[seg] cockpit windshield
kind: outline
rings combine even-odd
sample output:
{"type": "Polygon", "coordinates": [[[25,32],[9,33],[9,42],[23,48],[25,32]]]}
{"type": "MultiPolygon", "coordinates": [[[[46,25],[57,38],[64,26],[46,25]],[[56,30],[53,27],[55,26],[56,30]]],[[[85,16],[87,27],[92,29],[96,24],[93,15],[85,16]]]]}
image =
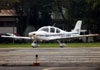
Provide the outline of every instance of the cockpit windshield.
{"type": "Polygon", "coordinates": [[[51,33],[60,33],[62,31],[58,28],[50,26],[45,26],[47,27],[43,27],[38,30],[39,31],[43,31],[51,33]]]}
{"type": "Polygon", "coordinates": [[[42,27],[44,28],[40,28],[39,31],[44,31],[49,32],[49,27],[42,27]]]}

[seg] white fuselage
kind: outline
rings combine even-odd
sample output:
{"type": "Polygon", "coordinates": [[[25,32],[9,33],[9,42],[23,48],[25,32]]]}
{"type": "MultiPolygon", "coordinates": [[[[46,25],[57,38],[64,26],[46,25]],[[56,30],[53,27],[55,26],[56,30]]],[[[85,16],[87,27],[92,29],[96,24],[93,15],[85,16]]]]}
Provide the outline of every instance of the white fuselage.
{"type": "Polygon", "coordinates": [[[68,32],[62,30],[58,28],[50,26],[46,26],[39,29],[39,30],[34,32],[30,32],[29,35],[30,37],[34,37],[35,40],[54,40],[59,39],[68,38],[79,35],[78,33],[68,32]],[[46,29],[48,30],[45,30],[46,29]]]}
{"type": "Polygon", "coordinates": [[[29,35],[30,37],[35,39],[36,40],[53,40],[67,38],[78,37],[80,34],[80,32],[82,21],[78,20],[80,21],[77,21],[77,22],[74,29],[72,30],[74,31],[68,32],[67,32],[56,27],[52,26],[46,26],[42,27],[36,31],[34,32],[30,32],[29,35]]]}

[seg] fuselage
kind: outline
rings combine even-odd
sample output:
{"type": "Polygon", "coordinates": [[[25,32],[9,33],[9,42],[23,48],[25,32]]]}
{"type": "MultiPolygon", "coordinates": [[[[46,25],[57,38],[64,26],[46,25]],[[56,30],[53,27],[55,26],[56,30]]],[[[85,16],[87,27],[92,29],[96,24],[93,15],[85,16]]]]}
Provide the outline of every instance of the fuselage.
{"type": "Polygon", "coordinates": [[[34,37],[34,39],[39,40],[52,40],[64,38],[69,38],[74,36],[79,35],[79,34],[71,32],[67,32],[56,27],[50,26],[45,26],[36,31],[32,32],[29,33],[30,38],[31,37],[34,37]]]}

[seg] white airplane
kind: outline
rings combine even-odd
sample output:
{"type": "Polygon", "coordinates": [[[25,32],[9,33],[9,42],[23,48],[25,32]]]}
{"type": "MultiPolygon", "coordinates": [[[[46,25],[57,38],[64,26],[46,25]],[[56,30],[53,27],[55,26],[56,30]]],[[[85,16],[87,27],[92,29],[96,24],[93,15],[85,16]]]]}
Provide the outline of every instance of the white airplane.
{"type": "Polygon", "coordinates": [[[61,43],[60,40],[63,39],[77,38],[86,37],[94,36],[98,36],[98,34],[94,34],[84,35],[80,35],[82,21],[81,20],[77,21],[77,22],[74,29],[70,32],[67,32],[56,27],[52,26],[46,26],[42,27],[36,31],[32,32],[29,32],[28,36],[30,37],[25,37],[17,36],[13,34],[8,33],[9,35],[10,36],[2,35],[2,37],[12,38],[19,39],[32,39],[33,40],[32,45],[32,47],[36,47],[40,46],[36,43],[34,42],[39,41],[44,41],[57,40],[60,45],[60,47],[63,47],[67,45],[65,43],[61,43]]]}

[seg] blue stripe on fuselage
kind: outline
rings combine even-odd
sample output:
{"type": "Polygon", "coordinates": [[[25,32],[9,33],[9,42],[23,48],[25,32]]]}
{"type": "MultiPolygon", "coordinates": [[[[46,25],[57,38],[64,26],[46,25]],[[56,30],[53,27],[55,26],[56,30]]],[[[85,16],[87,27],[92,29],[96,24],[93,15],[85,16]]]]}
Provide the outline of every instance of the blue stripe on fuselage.
{"type": "Polygon", "coordinates": [[[69,37],[73,34],[79,34],[77,33],[74,33],[70,34],[58,34],[46,35],[38,35],[36,36],[45,37],[56,36],[58,36],[69,37]]]}

